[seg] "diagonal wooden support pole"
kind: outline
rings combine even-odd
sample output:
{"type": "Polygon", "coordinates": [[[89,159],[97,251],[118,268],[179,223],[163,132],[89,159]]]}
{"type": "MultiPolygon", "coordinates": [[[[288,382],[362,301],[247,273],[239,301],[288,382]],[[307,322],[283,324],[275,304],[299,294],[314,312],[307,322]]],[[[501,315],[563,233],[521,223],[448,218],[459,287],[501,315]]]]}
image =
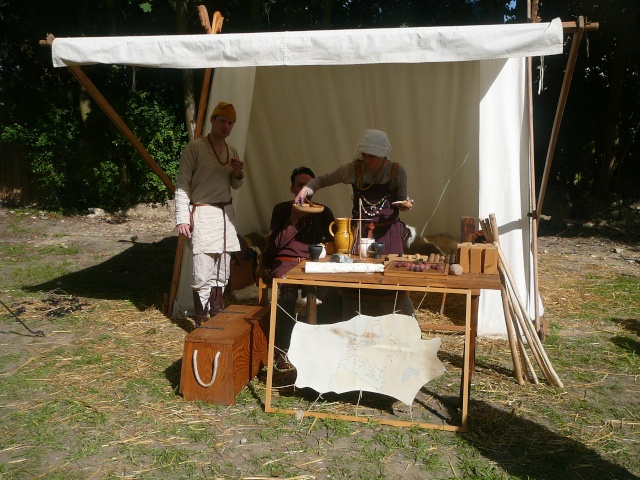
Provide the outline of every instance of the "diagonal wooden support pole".
{"type": "Polygon", "coordinates": [[[168,189],[172,195],[175,190],[175,186],[171,180],[157,163],[153,159],[149,153],[133,132],[86,75],[79,66],[69,64],[68,68],[73,75],[105,113],[112,122],[123,134],[168,189]]]}

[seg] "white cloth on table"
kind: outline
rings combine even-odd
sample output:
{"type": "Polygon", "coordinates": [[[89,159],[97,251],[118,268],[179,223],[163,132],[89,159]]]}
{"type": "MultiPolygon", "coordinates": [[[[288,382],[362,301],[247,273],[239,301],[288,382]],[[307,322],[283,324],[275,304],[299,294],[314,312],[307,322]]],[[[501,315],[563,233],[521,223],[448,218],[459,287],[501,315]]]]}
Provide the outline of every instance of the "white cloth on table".
{"type": "Polygon", "coordinates": [[[305,273],[379,273],[384,272],[384,264],[380,263],[346,263],[324,262],[305,262],[304,269],[305,273]]]}

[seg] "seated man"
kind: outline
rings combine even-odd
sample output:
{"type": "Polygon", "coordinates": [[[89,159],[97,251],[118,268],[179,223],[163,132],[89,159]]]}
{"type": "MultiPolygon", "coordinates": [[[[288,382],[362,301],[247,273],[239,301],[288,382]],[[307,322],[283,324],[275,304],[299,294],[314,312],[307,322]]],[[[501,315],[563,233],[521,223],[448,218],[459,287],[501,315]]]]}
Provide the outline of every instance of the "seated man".
{"type": "MultiPolygon", "coordinates": [[[[309,245],[325,242],[332,238],[329,233],[329,227],[334,218],[332,211],[326,205],[322,212],[309,214],[293,208],[293,199],[275,205],[272,212],[268,242],[268,253],[270,260],[271,278],[283,278],[287,272],[301,261],[309,258],[309,245]]],[[[295,318],[295,307],[298,296],[299,285],[281,284],[279,288],[279,298],[278,303],[287,313],[286,315],[279,307],[276,328],[275,346],[282,350],[288,349],[290,338],[294,323],[291,317],[295,318]]],[[[297,167],[291,174],[291,185],[290,190],[294,198],[309,180],[315,177],[313,171],[307,167],[297,167]]],[[[335,294],[331,288],[319,287],[317,293],[317,298],[323,302],[319,306],[318,317],[330,315],[327,311],[332,305],[335,309],[335,294]]]]}

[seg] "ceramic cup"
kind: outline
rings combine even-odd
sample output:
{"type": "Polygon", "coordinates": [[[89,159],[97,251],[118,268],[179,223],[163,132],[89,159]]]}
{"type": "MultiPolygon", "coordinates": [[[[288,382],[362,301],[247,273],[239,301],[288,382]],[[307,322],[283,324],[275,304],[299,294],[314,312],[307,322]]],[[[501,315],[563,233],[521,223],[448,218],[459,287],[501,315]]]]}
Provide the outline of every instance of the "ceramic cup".
{"type": "Polygon", "coordinates": [[[323,250],[323,246],[321,245],[311,245],[308,247],[309,251],[310,259],[313,262],[317,262],[321,255],[323,250]]]}
{"type": "Polygon", "coordinates": [[[360,256],[363,257],[367,257],[369,249],[374,242],[374,239],[370,238],[363,238],[361,239],[360,240],[360,256]]]}
{"type": "Polygon", "coordinates": [[[372,246],[375,252],[374,258],[379,259],[381,258],[386,244],[378,242],[373,242],[372,246]]]}

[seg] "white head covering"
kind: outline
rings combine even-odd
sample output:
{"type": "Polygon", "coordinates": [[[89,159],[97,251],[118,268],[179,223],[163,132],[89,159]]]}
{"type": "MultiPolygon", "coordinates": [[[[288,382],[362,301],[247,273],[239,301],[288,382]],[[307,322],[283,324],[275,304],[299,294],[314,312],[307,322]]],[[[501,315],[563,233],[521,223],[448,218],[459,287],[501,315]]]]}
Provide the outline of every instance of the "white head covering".
{"type": "Polygon", "coordinates": [[[364,132],[362,137],[356,148],[354,154],[354,158],[362,159],[362,153],[364,153],[380,157],[389,157],[391,146],[387,135],[385,132],[378,130],[371,130],[369,129],[364,132]]]}

